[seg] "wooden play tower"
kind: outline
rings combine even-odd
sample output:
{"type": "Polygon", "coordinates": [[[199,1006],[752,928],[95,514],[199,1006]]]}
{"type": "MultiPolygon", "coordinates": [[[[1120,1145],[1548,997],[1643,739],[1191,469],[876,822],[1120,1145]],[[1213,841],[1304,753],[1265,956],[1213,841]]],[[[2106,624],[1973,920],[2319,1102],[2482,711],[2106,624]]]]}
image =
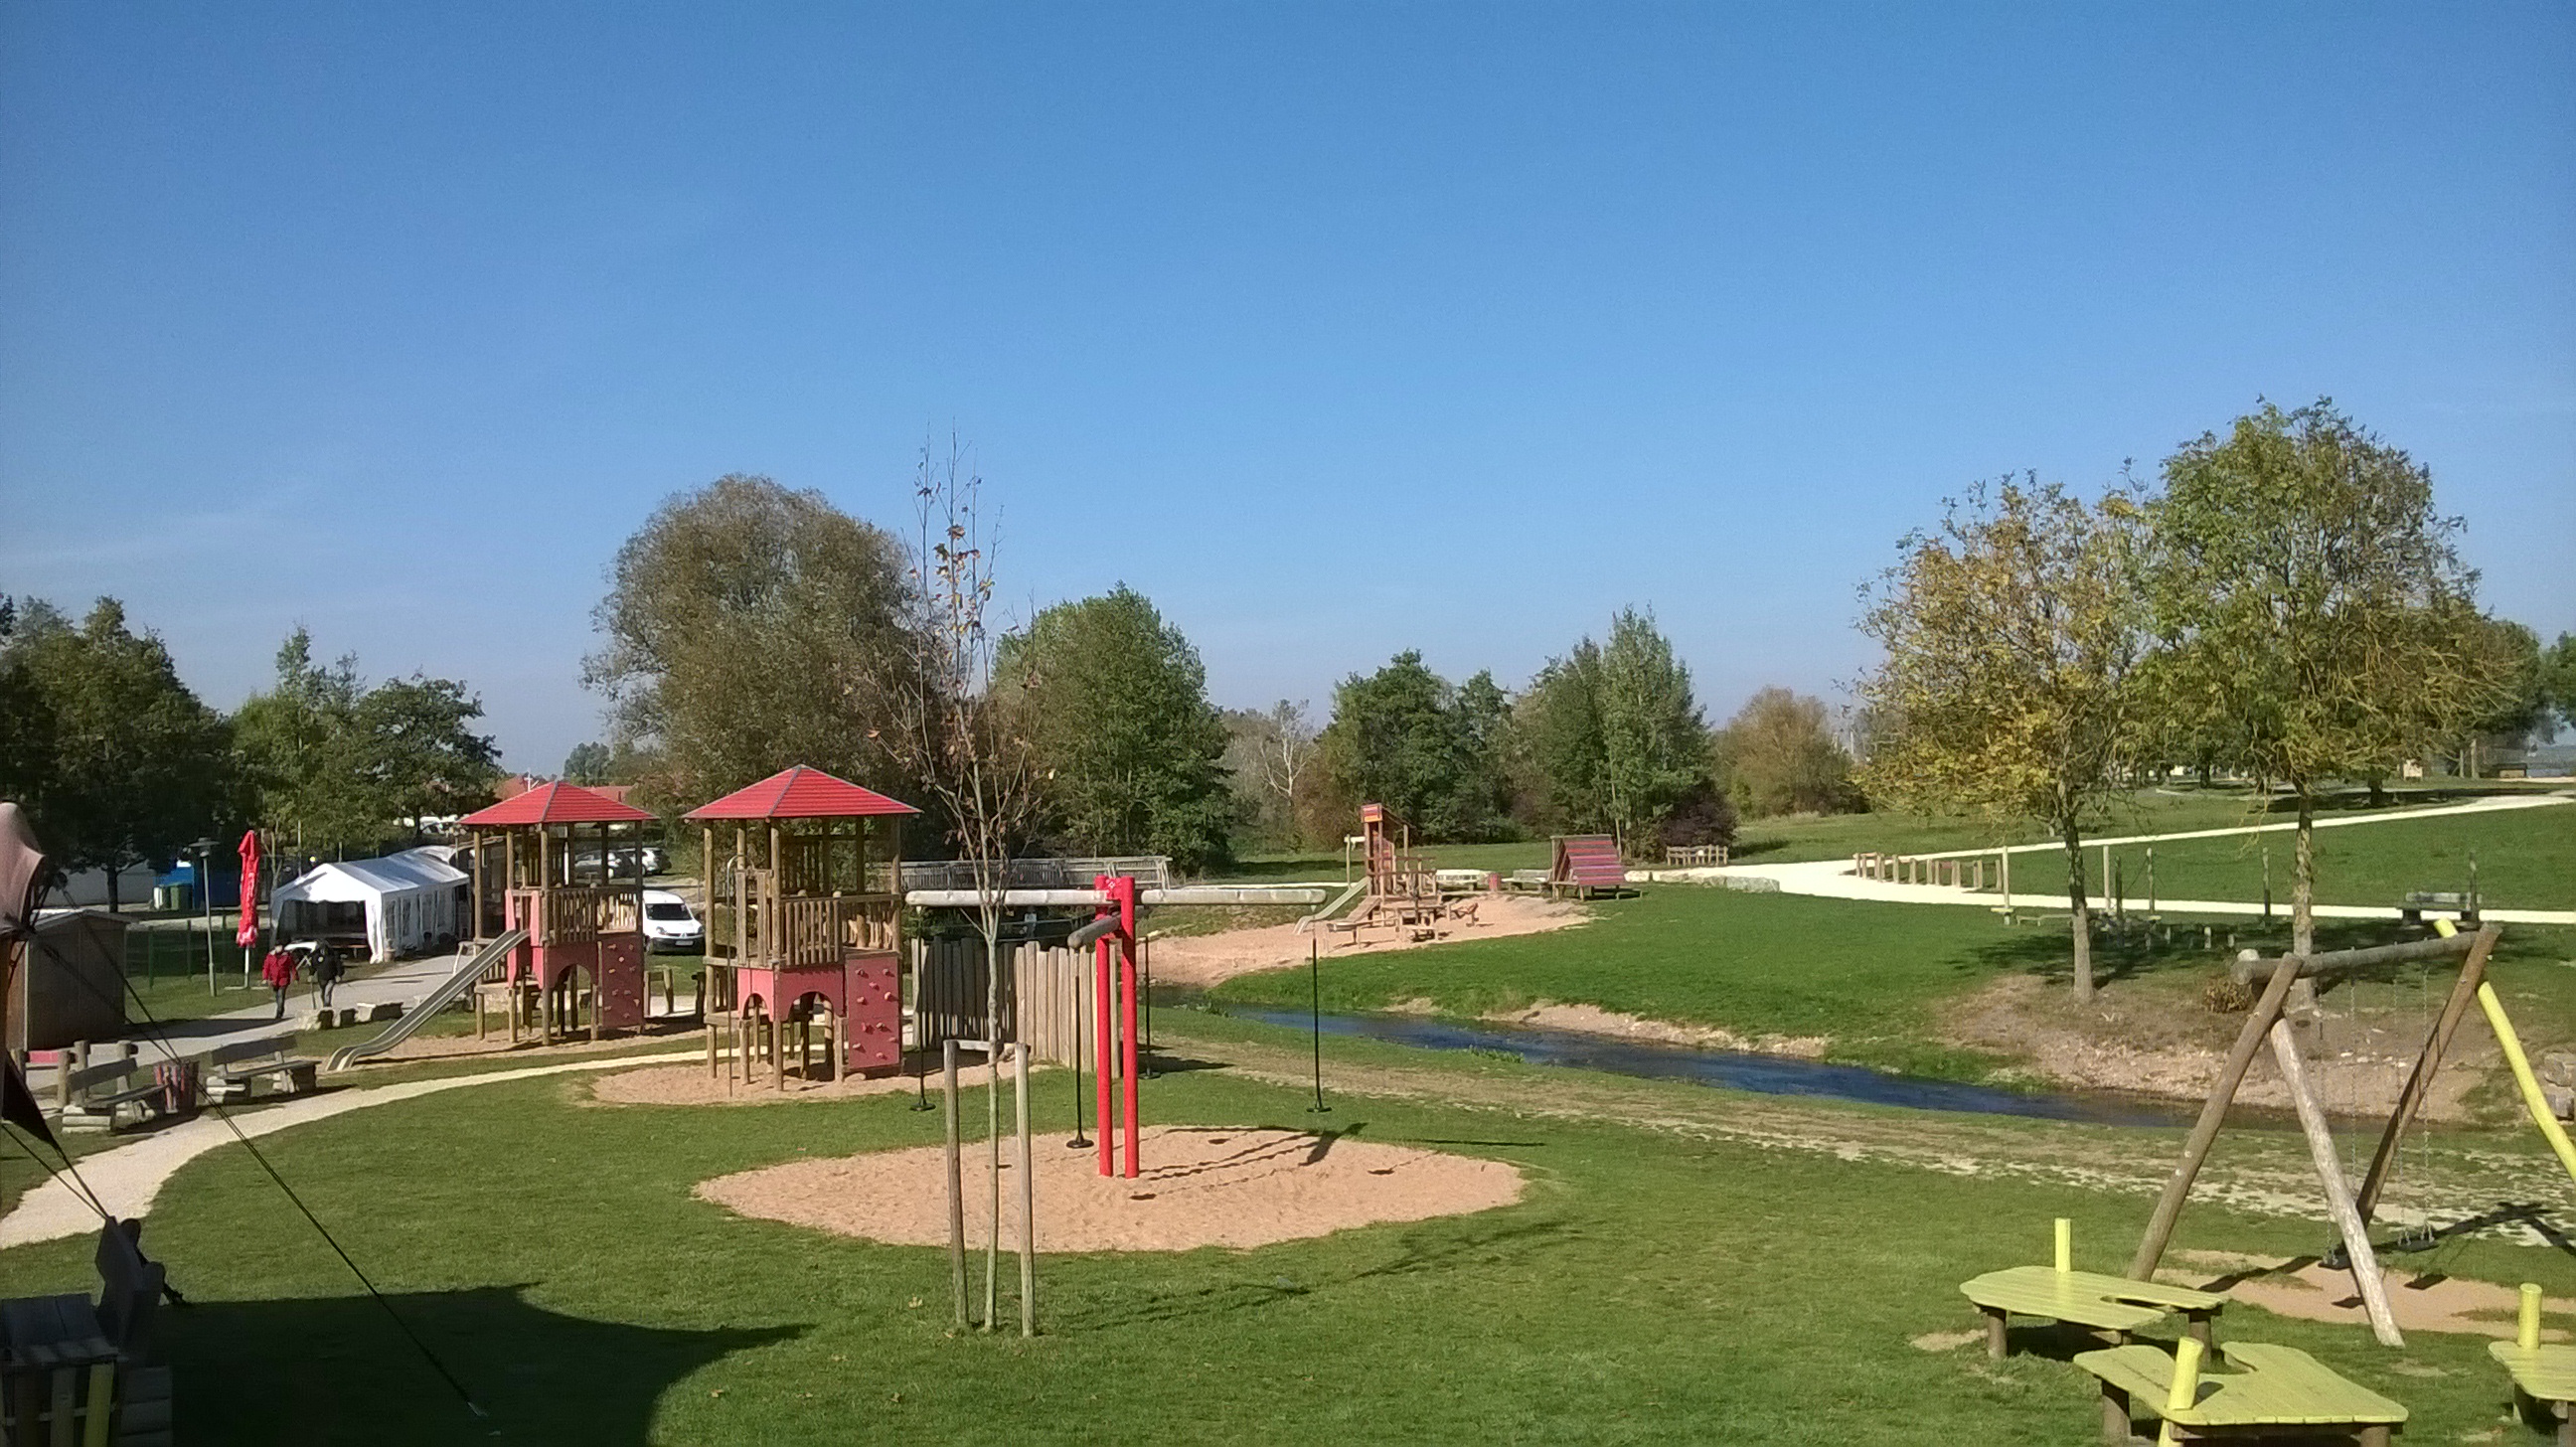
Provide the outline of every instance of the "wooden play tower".
{"type": "Polygon", "coordinates": [[[878,1073],[900,1068],[902,1044],[899,820],[918,809],[801,764],[704,805],[684,817],[701,825],[708,882],[705,1008],[710,1066],[739,1057],[747,1073],[755,1053],[768,1056],[773,1086],[784,1087],[787,1040],[792,1030],[801,1064],[820,1025],[833,1075],[878,1073]],[[719,1051],[722,1035],[740,1042],[738,1051],[719,1051]]]}
{"type": "Polygon", "coordinates": [[[614,855],[640,845],[639,827],[653,823],[654,815],[575,785],[552,782],[524,792],[460,820],[470,839],[474,938],[491,939],[523,929],[527,936],[502,966],[515,1029],[524,1012],[544,1042],[585,1027],[594,1040],[605,1030],[640,1028],[644,1022],[644,953],[640,875],[621,883],[614,855]]]}
{"type": "Polygon", "coordinates": [[[1428,860],[1412,850],[1409,825],[1396,824],[1383,804],[1366,802],[1361,809],[1368,889],[1373,906],[1437,906],[1442,898],[1435,873],[1428,860]]]}

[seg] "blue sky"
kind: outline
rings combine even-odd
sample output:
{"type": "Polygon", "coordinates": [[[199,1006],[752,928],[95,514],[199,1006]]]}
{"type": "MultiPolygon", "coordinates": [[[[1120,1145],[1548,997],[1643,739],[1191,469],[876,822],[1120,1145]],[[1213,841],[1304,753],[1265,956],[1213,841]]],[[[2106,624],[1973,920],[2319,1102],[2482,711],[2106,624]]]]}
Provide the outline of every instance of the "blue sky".
{"type": "Polygon", "coordinates": [[[2542,6],[990,6],[137,5],[62,1],[0,9],[0,590],[79,604],[110,592],[164,636],[209,702],[237,705],[296,622],[376,676],[426,669],[479,687],[511,763],[548,770],[597,723],[577,676],[607,558],[660,499],[729,471],[762,472],[894,525],[925,434],[964,435],[1006,514],[1002,569],[1020,607],[1132,583],[1199,644],[1220,703],[1309,697],[1409,646],[1454,678],[1490,666],[1509,686],[1630,601],[1654,608],[1720,716],[1766,682],[1827,694],[1867,664],[1853,593],[1959,487],[2012,469],[2091,486],[2271,397],[2336,400],[2432,467],[2495,609],[2554,635],[2576,621],[2576,8],[2542,6]]]}

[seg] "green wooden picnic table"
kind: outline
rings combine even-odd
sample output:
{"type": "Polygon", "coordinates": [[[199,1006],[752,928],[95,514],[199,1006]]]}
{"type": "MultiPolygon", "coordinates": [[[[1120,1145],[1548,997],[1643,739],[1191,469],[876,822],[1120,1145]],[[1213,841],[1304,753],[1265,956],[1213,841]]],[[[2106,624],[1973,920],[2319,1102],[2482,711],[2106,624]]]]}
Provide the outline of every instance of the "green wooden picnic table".
{"type": "Polygon", "coordinates": [[[2162,1283],[2040,1266],[2022,1266],[1991,1272],[1962,1284],[1960,1290],[1984,1313],[1990,1355],[1999,1360],[2007,1354],[2007,1315],[2015,1314],[2069,1322],[2124,1335],[2178,1311],[2185,1317],[2186,1329],[2206,1346],[2211,1344],[2211,1320],[2227,1301],[2223,1295],[2162,1283]]]}
{"type": "Polygon", "coordinates": [[[2571,1402],[2576,1402],[2576,1346],[2553,1344],[2523,1346],[2511,1341],[2494,1341],[2489,1344],[2490,1353],[2507,1368],[2514,1384],[2517,1410],[2531,1403],[2544,1407],[2557,1424],[2557,1438],[2562,1447],[2576,1447],[2576,1418],[2571,1418],[2571,1402]]]}
{"type": "Polygon", "coordinates": [[[2132,1412],[2170,1419],[2177,1439],[2258,1441],[2266,1436],[2314,1437],[2322,1431],[2348,1433],[2364,1447],[2388,1447],[2392,1432],[2408,1419],[2407,1408],[2346,1379],[2296,1348],[2255,1342],[2231,1342],[2226,1349],[2227,1372],[2202,1372],[2193,1404],[2168,1411],[2167,1402],[2176,1369],[2176,1359],[2155,1345],[2133,1344],[2077,1354],[2073,1362],[2099,1379],[2102,1391],[2102,1439],[2107,1444],[2130,1444],[2132,1412]]]}

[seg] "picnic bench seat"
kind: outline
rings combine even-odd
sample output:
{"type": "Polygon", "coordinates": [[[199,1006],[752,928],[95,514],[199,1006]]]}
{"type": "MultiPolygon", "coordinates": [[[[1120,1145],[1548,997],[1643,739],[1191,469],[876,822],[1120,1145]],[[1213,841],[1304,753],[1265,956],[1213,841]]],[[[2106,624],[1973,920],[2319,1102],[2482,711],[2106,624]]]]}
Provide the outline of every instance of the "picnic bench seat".
{"type": "Polygon", "coordinates": [[[110,1221],[101,1232],[95,1260],[102,1284],[96,1305],[84,1294],[65,1294],[0,1301],[0,1439],[10,1443],[80,1444],[84,1447],[165,1447],[172,1441],[170,1373],[150,1365],[152,1325],[165,1280],[164,1268],[143,1257],[135,1238],[139,1222],[110,1221]]]}
{"type": "Polygon", "coordinates": [[[2212,1319],[2227,1301],[2222,1295],[2167,1284],[2043,1266],[2021,1266],[1988,1273],[1962,1284],[1960,1289],[1985,1315],[1989,1355],[1999,1360],[2007,1354],[2007,1321],[2010,1313],[2072,1323],[2123,1336],[2177,1311],[2183,1315],[2189,1333],[2209,1346],[2212,1319]]]}
{"type": "Polygon", "coordinates": [[[2406,1407],[2347,1380],[2296,1348],[2256,1342],[2231,1342],[2226,1349],[2226,1371],[2200,1373],[2194,1401],[2187,1407],[2168,1407],[2177,1363],[2174,1356],[2153,1345],[2138,1343],[2076,1354],[2074,1363],[2097,1378],[2102,1388],[2102,1441],[2124,1447],[2132,1441],[2132,1413],[2170,1420],[2178,1441],[2226,1440],[2258,1441],[2267,1436],[2308,1438],[2339,1433],[2353,1437],[2364,1447],[2384,1447],[2409,1416],[2406,1407]]]}
{"type": "Polygon", "coordinates": [[[207,1089],[212,1098],[230,1103],[250,1099],[255,1081],[264,1077],[279,1077],[290,1094],[305,1094],[317,1089],[320,1060],[290,1055],[292,1036],[276,1035],[219,1046],[207,1058],[209,1073],[207,1089]]]}
{"type": "Polygon", "coordinates": [[[2490,1341],[2488,1350],[2507,1369],[2512,1381],[2518,1413],[2545,1412],[2556,1424],[2559,1447],[2576,1447],[2576,1417],[2571,1417],[2571,1402],[2576,1402],[2576,1346],[2557,1344],[2521,1345],[2515,1341],[2490,1341]]]}
{"type": "Polygon", "coordinates": [[[122,1052],[90,1064],[87,1041],[66,1052],[57,1074],[55,1086],[58,1119],[68,1128],[113,1130],[124,1106],[140,1106],[147,1118],[193,1112],[196,1105],[195,1070],[186,1062],[149,1063],[141,1059],[130,1042],[117,1048],[122,1052]]]}
{"type": "Polygon", "coordinates": [[[2400,899],[2401,922],[2412,925],[2421,923],[2426,911],[2454,914],[2463,925],[2479,924],[2478,898],[2474,895],[2462,892],[2436,891],[2410,891],[2400,899]]]}

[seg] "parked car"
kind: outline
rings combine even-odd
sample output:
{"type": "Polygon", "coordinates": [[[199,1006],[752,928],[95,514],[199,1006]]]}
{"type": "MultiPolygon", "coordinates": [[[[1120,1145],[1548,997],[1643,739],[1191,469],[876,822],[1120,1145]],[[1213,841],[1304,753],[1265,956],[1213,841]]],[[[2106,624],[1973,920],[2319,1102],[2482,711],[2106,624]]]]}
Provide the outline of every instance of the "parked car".
{"type": "Polygon", "coordinates": [[[643,928],[647,949],[654,952],[703,953],[705,938],[704,927],[681,896],[673,892],[649,889],[642,892],[643,928]]]}

